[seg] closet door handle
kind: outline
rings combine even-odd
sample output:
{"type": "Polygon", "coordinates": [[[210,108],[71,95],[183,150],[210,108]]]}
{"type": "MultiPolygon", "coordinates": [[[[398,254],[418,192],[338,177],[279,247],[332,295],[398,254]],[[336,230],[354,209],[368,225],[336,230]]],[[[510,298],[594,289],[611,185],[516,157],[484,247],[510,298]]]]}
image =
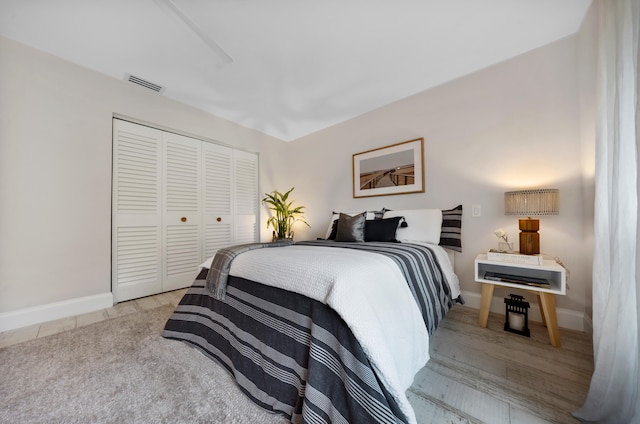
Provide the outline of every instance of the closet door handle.
{"type": "Polygon", "coordinates": [[[221,217],[217,217],[216,220],[217,222],[221,222],[222,220],[222,218],[221,217]]]}
{"type": "Polygon", "coordinates": [[[182,217],[180,220],[182,221],[180,222],[186,222],[187,220],[187,218],[186,217],[182,217]]]}

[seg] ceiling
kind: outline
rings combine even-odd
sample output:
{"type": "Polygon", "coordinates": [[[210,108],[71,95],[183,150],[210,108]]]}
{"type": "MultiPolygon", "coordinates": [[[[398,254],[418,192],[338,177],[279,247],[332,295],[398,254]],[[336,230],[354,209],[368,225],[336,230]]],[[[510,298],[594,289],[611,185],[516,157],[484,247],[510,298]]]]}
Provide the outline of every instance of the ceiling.
{"type": "Polygon", "coordinates": [[[592,0],[316,0],[0,0],[0,34],[91,69],[119,79],[131,74],[164,87],[163,95],[286,141],[290,141],[552,42],[577,32],[592,0]]]}

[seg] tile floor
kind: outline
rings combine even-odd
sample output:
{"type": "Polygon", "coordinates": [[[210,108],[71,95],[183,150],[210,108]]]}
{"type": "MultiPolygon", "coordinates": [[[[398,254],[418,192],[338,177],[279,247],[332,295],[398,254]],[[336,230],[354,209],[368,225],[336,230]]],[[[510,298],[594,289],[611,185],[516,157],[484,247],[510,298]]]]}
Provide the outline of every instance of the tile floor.
{"type": "Polygon", "coordinates": [[[1,348],[38,338],[44,337],[120,316],[152,309],[156,307],[168,304],[177,305],[188,288],[162,293],[156,295],[119,303],[110,308],[100,310],[76,316],[69,317],[0,333],[0,348],[1,348]]]}

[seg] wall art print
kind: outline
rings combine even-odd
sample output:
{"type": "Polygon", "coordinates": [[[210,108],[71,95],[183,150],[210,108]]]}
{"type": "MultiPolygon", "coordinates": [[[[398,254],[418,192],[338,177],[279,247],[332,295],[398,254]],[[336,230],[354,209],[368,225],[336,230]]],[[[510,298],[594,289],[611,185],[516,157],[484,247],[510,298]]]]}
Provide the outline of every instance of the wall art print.
{"type": "Polygon", "coordinates": [[[423,150],[424,138],[419,138],[384,147],[354,154],[353,159],[353,198],[424,192],[424,167],[423,150]]]}

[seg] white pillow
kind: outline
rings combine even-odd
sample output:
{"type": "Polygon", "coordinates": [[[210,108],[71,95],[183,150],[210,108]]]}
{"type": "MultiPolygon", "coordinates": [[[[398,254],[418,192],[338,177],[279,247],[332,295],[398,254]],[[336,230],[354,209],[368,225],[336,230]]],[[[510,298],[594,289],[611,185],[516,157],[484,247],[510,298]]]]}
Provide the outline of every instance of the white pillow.
{"type": "Polygon", "coordinates": [[[404,217],[408,227],[399,227],[396,234],[396,240],[407,242],[416,241],[425,242],[439,245],[442,225],[442,211],[439,209],[415,209],[413,210],[394,210],[385,212],[383,218],[390,218],[400,216],[404,217]]]}
{"type": "MultiPolygon", "coordinates": [[[[338,213],[334,212],[330,220],[329,225],[324,238],[328,239],[331,234],[333,227],[334,221],[339,219],[339,217],[340,213],[338,213]]],[[[371,220],[375,219],[375,213],[371,211],[367,211],[365,219],[367,220],[371,220]]],[[[352,216],[362,213],[364,211],[361,211],[357,212],[342,212],[347,215],[352,216]]]]}

